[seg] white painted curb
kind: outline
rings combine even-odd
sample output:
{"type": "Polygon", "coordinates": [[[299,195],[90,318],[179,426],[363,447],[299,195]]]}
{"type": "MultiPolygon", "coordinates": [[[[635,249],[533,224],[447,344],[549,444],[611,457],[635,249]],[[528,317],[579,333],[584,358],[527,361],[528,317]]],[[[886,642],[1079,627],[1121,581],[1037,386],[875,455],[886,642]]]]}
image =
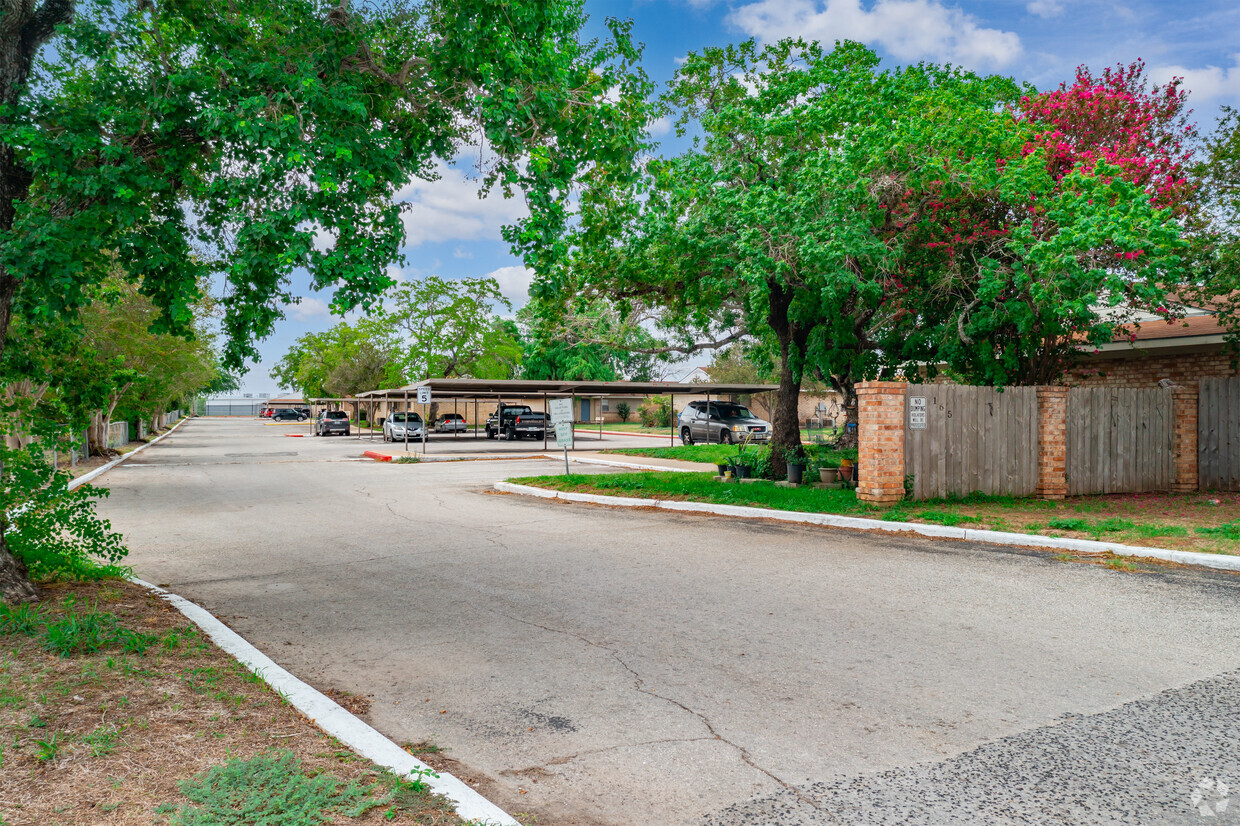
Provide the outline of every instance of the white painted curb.
{"type": "MultiPolygon", "coordinates": [[[[698,469],[669,467],[665,466],[625,462],[588,457],[576,457],[570,454],[569,461],[577,463],[601,465],[631,469],[679,472],[701,473],[706,471],[698,469]]],[[[540,455],[544,458],[563,462],[564,456],[548,453],[540,455]]]]}
{"type": "Polygon", "coordinates": [[[325,695],[293,676],[199,605],[132,576],[131,581],[152,591],[171,604],[203,630],[215,644],[252,670],[323,731],[337,738],[362,756],[402,777],[417,773],[433,791],[451,800],[460,816],[474,823],[502,826],[521,826],[516,820],[451,774],[423,774],[432,770],[379,732],[356,717],[325,695]]]}
{"type": "Polygon", "coordinates": [[[186,421],[191,417],[185,416],[167,431],[154,439],[115,459],[100,467],[70,481],[67,486],[67,490],[72,490],[98,477],[146,449],[159,442],[170,435],[186,421]]]}
{"type": "Polygon", "coordinates": [[[1184,564],[1240,572],[1240,556],[1220,555],[1127,545],[1116,543],[953,527],[928,524],[886,521],[830,514],[804,513],[752,507],[670,500],[644,499],[558,491],[500,481],[493,484],[495,489],[502,492],[568,501],[623,507],[644,507],[754,519],[768,519],[796,523],[894,533],[914,533],[926,536],[1027,547],[1077,551],[1085,553],[1111,553],[1123,556],[1147,557],[1184,564]]]}

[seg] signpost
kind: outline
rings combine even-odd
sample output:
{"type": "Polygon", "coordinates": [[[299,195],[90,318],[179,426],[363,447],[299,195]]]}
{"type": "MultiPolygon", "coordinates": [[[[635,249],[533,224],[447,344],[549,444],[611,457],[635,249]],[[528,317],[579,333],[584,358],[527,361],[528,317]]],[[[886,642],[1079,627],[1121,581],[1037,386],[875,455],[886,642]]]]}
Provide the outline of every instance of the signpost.
{"type": "Polygon", "coordinates": [[[922,430],[927,428],[927,414],[926,397],[909,397],[909,429],[922,430]]]}
{"type": "Polygon", "coordinates": [[[548,406],[551,423],[555,424],[556,440],[557,446],[562,447],[564,451],[566,476],[569,472],[568,450],[573,444],[572,402],[570,398],[551,399],[548,406]]]}
{"type": "Polygon", "coordinates": [[[556,436],[556,444],[564,449],[566,475],[569,474],[568,448],[572,445],[573,439],[573,425],[571,421],[567,422],[560,421],[555,424],[556,436]]]}
{"type": "MultiPolygon", "coordinates": [[[[425,456],[426,448],[427,434],[429,425],[428,418],[429,406],[432,400],[431,388],[426,386],[421,386],[417,388],[417,399],[419,404],[423,406],[422,417],[422,451],[425,456]]],[[[406,430],[408,427],[408,422],[406,422],[406,430]]]]}

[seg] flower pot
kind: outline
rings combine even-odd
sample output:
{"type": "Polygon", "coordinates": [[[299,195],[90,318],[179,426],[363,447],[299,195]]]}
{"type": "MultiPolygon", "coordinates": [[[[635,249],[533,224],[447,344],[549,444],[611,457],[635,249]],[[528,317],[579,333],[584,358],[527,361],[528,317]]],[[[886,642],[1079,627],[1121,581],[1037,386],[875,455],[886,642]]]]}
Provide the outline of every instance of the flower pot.
{"type": "Polygon", "coordinates": [[[854,468],[852,463],[850,461],[846,464],[842,462],[838,469],[838,477],[840,481],[847,482],[852,481],[854,468]]]}
{"type": "Polygon", "coordinates": [[[829,483],[839,481],[838,467],[819,467],[820,482],[824,483],[829,483]]]}
{"type": "Polygon", "coordinates": [[[735,465],[735,471],[737,478],[746,479],[751,477],[751,469],[750,465],[740,464],[735,465]]]}
{"type": "Polygon", "coordinates": [[[802,485],[805,467],[805,463],[795,462],[787,462],[787,481],[791,484],[802,485]]]}
{"type": "Polygon", "coordinates": [[[727,463],[717,463],[716,465],[718,472],[718,476],[727,476],[729,470],[731,466],[727,463]]]}

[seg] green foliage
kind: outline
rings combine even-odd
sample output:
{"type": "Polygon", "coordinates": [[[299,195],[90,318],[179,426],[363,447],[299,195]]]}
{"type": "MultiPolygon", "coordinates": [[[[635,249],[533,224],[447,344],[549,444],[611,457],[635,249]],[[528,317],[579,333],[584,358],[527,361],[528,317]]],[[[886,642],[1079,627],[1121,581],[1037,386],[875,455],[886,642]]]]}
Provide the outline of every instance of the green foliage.
{"type": "Polygon", "coordinates": [[[1060,517],[1051,520],[1047,523],[1047,527],[1059,530],[1067,530],[1083,532],[1088,530],[1091,523],[1087,520],[1079,518],[1060,517]]]}
{"type": "Polygon", "coordinates": [[[1201,305],[1215,307],[1233,348],[1240,347],[1240,110],[1224,107],[1214,132],[1205,140],[1200,161],[1193,172],[1198,189],[1198,208],[1190,221],[1194,263],[1198,271],[1199,285],[1192,295],[1201,305]]]}
{"type": "Polygon", "coordinates": [[[657,352],[661,343],[644,327],[624,319],[602,300],[578,298],[571,291],[552,296],[544,291],[541,297],[536,296],[517,313],[522,329],[523,356],[522,377],[533,380],[549,380],[614,381],[619,380],[650,381],[656,379],[659,366],[673,361],[671,355],[657,352]]]}
{"type": "Polygon", "coordinates": [[[619,402],[616,406],[616,412],[618,417],[622,423],[627,423],[632,413],[630,406],[625,402],[619,402]]]}
{"type": "Polygon", "coordinates": [[[1198,535],[1213,536],[1235,541],[1240,541],[1240,520],[1234,520],[1214,527],[1196,528],[1195,531],[1198,535]]]}
{"type": "Polygon", "coordinates": [[[45,612],[41,605],[26,603],[12,606],[0,601],[0,634],[21,634],[27,636],[34,636],[46,623],[45,612]]]}
{"type": "Polygon", "coordinates": [[[640,406],[638,411],[639,419],[643,426],[655,428],[667,428],[671,426],[674,411],[669,396],[654,395],[640,406]]]}
{"type": "Polygon", "coordinates": [[[342,787],[339,778],[326,773],[311,777],[303,772],[299,759],[291,752],[283,751],[245,759],[233,758],[223,765],[214,767],[191,779],[180,781],[180,791],[196,805],[184,805],[174,811],[170,805],[164,811],[171,814],[169,826],[242,826],[259,823],[269,826],[314,826],[332,821],[333,816],[357,817],[374,808],[389,804],[392,797],[376,795],[381,789],[378,783],[365,787],[353,782],[342,787]]]}
{"type": "MultiPolygon", "coordinates": [[[[467,140],[485,139],[489,158],[482,185],[526,193],[531,218],[512,230],[512,241],[533,255],[564,221],[562,202],[580,168],[590,162],[631,156],[639,142],[647,83],[635,67],[638,55],[623,24],[612,24],[608,43],[582,45],[576,35],[585,19],[577,0],[429,0],[425,3],[358,7],[303,0],[256,0],[242,4],[63,3],[57,40],[9,108],[0,137],[16,153],[4,176],[29,180],[29,193],[19,192],[12,226],[4,226],[3,265],[23,287],[18,302],[30,319],[52,319],[81,307],[110,264],[98,251],[110,249],[117,265],[165,312],[159,330],[184,329],[206,274],[224,277],[225,364],[237,367],[281,315],[293,269],[305,267],[315,288],[335,288],[335,309],[371,303],[391,282],[385,268],[397,257],[405,233],[394,196],[413,176],[432,177],[436,159],[451,159],[467,140]]],[[[5,28],[6,54],[18,48],[7,41],[32,28],[18,19],[5,28]]]]}
{"type": "Polygon", "coordinates": [[[110,523],[98,517],[94,508],[94,501],[108,495],[107,489],[85,485],[69,491],[70,474],[53,469],[44,451],[54,438],[48,437],[18,449],[0,442],[0,537],[7,548],[27,569],[32,579],[68,578],[73,579],[100,579],[122,574],[119,564],[126,554],[121,535],[111,530],[110,523]]]}

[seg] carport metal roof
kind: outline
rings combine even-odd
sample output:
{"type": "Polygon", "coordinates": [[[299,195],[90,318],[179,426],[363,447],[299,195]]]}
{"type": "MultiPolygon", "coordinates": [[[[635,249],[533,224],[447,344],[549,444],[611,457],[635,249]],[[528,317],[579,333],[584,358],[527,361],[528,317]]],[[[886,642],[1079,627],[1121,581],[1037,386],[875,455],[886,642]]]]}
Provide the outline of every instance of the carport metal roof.
{"type": "Polygon", "coordinates": [[[665,395],[744,395],[778,390],[778,385],[768,384],[685,383],[670,382],[493,380],[458,378],[434,378],[397,388],[368,391],[358,394],[358,399],[371,399],[404,398],[415,395],[419,387],[429,387],[434,398],[520,398],[542,396],[591,396],[595,397],[665,395]]]}

